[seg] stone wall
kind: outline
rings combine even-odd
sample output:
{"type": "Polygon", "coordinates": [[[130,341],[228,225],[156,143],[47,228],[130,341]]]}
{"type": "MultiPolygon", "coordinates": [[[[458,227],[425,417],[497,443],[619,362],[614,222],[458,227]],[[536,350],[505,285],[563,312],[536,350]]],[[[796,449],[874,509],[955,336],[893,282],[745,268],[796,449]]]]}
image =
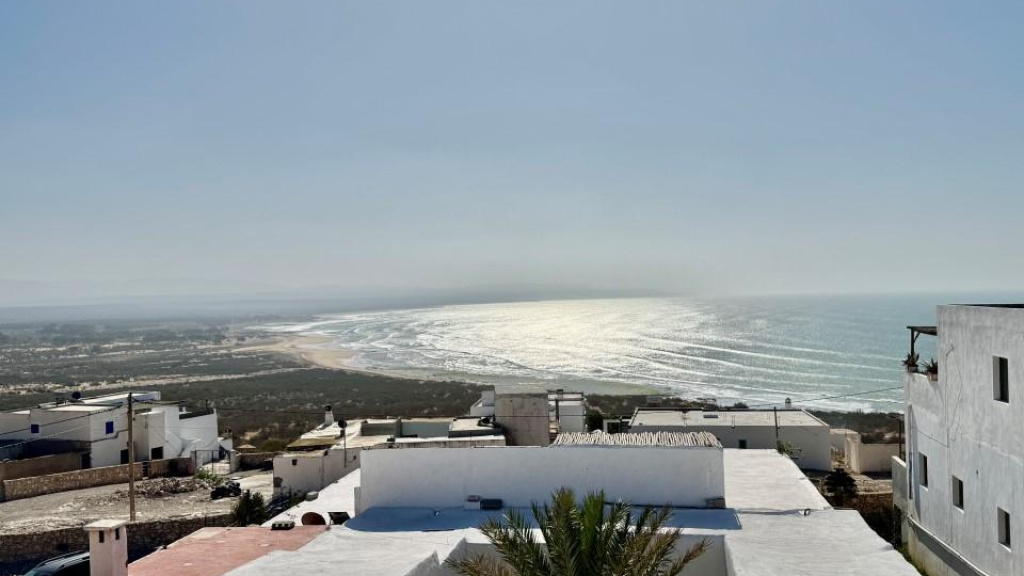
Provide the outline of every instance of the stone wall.
{"type": "MultiPolygon", "coordinates": [[[[129,465],[114,466],[88,469],[56,474],[3,481],[0,493],[3,500],[13,500],[91,487],[129,482],[129,465]]],[[[153,461],[135,464],[135,479],[143,479],[145,471],[149,477],[156,477],[172,475],[188,475],[192,469],[190,458],[179,458],[153,461]]]]}
{"type": "Polygon", "coordinates": [[[251,469],[261,468],[265,460],[271,460],[281,452],[250,452],[248,453],[240,453],[239,459],[240,463],[240,469],[244,470],[251,469]]]}
{"type": "MultiPolygon", "coordinates": [[[[0,574],[18,574],[48,558],[71,551],[88,549],[88,539],[82,526],[49,531],[18,534],[5,534],[0,540],[0,574]]],[[[127,528],[129,555],[133,560],[148,554],[157,548],[171,543],[203,527],[232,525],[233,521],[230,512],[215,515],[169,519],[130,524],[127,528]]]]}
{"type": "Polygon", "coordinates": [[[80,470],[82,463],[82,455],[78,453],[67,453],[63,454],[56,454],[19,460],[0,462],[0,481],[53,474],[80,470]]]}

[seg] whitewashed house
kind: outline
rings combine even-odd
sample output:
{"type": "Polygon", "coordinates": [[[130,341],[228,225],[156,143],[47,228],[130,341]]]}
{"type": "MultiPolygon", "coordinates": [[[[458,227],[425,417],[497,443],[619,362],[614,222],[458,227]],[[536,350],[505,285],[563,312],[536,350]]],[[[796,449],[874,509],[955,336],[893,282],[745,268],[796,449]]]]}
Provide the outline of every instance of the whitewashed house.
{"type": "Polygon", "coordinates": [[[934,576],[960,575],[983,576],[1016,576],[1024,574],[1024,428],[1024,305],[951,305],[937,307],[937,326],[910,326],[912,347],[920,335],[937,336],[938,377],[933,379],[922,373],[908,373],[905,378],[906,461],[893,458],[894,499],[905,515],[904,536],[912,556],[934,576]]]}
{"type": "Polygon", "coordinates": [[[705,431],[714,434],[724,447],[742,449],[776,449],[781,441],[791,451],[790,455],[800,468],[811,470],[831,470],[832,439],[829,425],[811,414],[800,409],[706,411],[698,409],[646,407],[636,409],[629,425],[629,432],[686,432],[705,431]]]}
{"type": "MultiPolygon", "coordinates": [[[[79,452],[83,453],[83,468],[118,465],[129,462],[127,392],[100,396],[57,401],[0,414],[0,454],[7,458],[17,458],[26,454],[41,455],[46,453],[79,452]]],[[[132,392],[134,403],[134,448],[136,461],[196,456],[200,465],[214,458],[224,440],[218,437],[218,419],[214,409],[188,413],[181,402],[161,402],[159,391],[132,392]]]]}

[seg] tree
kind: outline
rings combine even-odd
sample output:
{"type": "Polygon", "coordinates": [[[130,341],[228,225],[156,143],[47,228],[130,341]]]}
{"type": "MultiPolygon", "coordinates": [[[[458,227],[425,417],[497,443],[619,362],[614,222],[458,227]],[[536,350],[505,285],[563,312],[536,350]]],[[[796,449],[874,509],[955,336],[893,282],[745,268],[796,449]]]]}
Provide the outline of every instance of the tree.
{"type": "Polygon", "coordinates": [[[672,512],[667,506],[659,509],[644,506],[635,517],[631,505],[620,502],[606,505],[604,492],[589,493],[580,504],[571,488],[561,488],[553,493],[551,504],[532,504],[532,514],[543,538],[543,543],[536,539],[533,529],[534,525],[520,511],[510,510],[501,519],[492,518],[481,524],[480,529],[493,545],[501,559],[480,554],[445,562],[449,567],[465,576],[567,576],[571,575],[674,576],[708,549],[709,543],[705,540],[694,545],[678,558],[673,559],[681,529],[665,529],[672,512]]]}
{"type": "Polygon", "coordinates": [[[232,514],[237,525],[241,526],[258,525],[266,522],[269,518],[265,501],[261,493],[256,493],[246,490],[240,497],[233,507],[232,514]]]}
{"type": "Polygon", "coordinates": [[[857,493],[857,489],[856,482],[848,472],[842,467],[836,467],[825,479],[825,487],[827,494],[831,496],[832,503],[837,506],[841,506],[849,499],[856,497],[857,493]]]}

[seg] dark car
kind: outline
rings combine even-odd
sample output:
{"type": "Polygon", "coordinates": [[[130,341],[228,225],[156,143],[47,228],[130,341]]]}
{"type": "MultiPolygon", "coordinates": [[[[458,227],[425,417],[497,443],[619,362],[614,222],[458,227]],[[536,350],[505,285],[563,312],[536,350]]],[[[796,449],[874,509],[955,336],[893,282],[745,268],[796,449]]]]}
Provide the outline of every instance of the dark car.
{"type": "Polygon", "coordinates": [[[49,559],[39,564],[23,576],[89,576],[90,572],[90,558],[88,550],[70,553],[49,559]]]}

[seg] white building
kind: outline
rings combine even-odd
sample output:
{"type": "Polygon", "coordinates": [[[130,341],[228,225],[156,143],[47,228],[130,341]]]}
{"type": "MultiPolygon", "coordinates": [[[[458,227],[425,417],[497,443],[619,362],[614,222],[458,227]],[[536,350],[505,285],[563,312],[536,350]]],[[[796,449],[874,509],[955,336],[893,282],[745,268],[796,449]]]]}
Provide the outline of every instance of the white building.
{"type": "Polygon", "coordinates": [[[905,514],[904,536],[913,557],[924,565],[932,576],[961,575],[1011,576],[1024,574],[1024,445],[1021,441],[1024,436],[1024,305],[939,306],[937,327],[911,327],[912,344],[921,334],[938,335],[938,379],[932,382],[925,374],[907,373],[905,383],[906,462],[894,457],[894,499],[905,514]]]}
{"type": "MultiPolygon", "coordinates": [[[[28,453],[35,455],[57,452],[83,452],[83,468],[109,466],[128,463],[128,392],[42,404],[35,407],[0,414],[0,454],[13,459],[28,453]]],[[[134,403],[134,448],[136,461],[197,456],[200,464],[210,460],[219,451],[222,439],[218,438],[218,419],[215,411],[187,412],[180,402],[161,402],[159,391],[132,392],[134,403]]]]}
{"type": "Polygon", "coordinates": [[[483,392],[480,399],[470,409],[470,415],[477,417],[490,417],[507,432],[509,444],[514,445],[547,446],[554,435],[561,433],[586,432],[586,400],[583,392],[566,392],[560,389],[550,393],[540,386],[506,386],[498,391],[488,390],[483,392]]]}
{"type": "Polygon", "coordinates": [[[793,450],[790,455],[800,468],[811,470],[831,470],[831,442],[829,425],[816,417],[803,410],[788,409],[775,411],[763,410],[704,411],[697,409],[674,408],[638,408],[630,420],[629,432],[670,432],[705,431],[714,434],[725,448],[750,449],[776,449],[779,440],[793,450]]]}
{"type": "MultiPolygon", "coordinates": [[[[353,518],[324,532],[299,549],[263,555],[227,572],[231,576],[268,576],[323,573],[366,576],[452,576],[444,560],[493,549],[478,528],[483,521],[516,508],[529,518],[530,511],[520,508],[534,501],[546,501],[553,490],[566,485],[582,494],[590,490],[604,490],[607,498],[641,504],[675,504],[669,527],[682,529],[678,552],[705,538],[712,547],[683,573],[698,576],[833,576],[917,576],[916,570],[866,525],[855,510],[833,510],[792,462],[774,450],[726,450],[694,434],[677,434],[621,435],[595,439],[570,438],[549,447],[495,447],[464,449],[373,450],[364,452],[359,481],[336,485],[337,489],[353,489],[353,499],[332,494],[330,503],[318,510],[315,502],[306,503],[301,515],[346,509],[358,511],[353,518]],[[467,504],[476,496],[501,500],[502,510],[481,510],[467,504]]],[[[159,565],[162,552],[157,552],[146,561],[159,565]]]]}
{"type": "Polygon", "coordinates": [[[326,406],[324,423],[288,445],[286,452],[275,457],[273,461],[275,494],[301,494],[320,490],[338,481],[359,468],[362,450],[373,448],[412,448],[462,446],[500,446],[505,444],[505,436],[491,423],[479,417],[451,418],[416,418],[362,419],[351,422],[335,421],[331,407],[326,406]]]}

